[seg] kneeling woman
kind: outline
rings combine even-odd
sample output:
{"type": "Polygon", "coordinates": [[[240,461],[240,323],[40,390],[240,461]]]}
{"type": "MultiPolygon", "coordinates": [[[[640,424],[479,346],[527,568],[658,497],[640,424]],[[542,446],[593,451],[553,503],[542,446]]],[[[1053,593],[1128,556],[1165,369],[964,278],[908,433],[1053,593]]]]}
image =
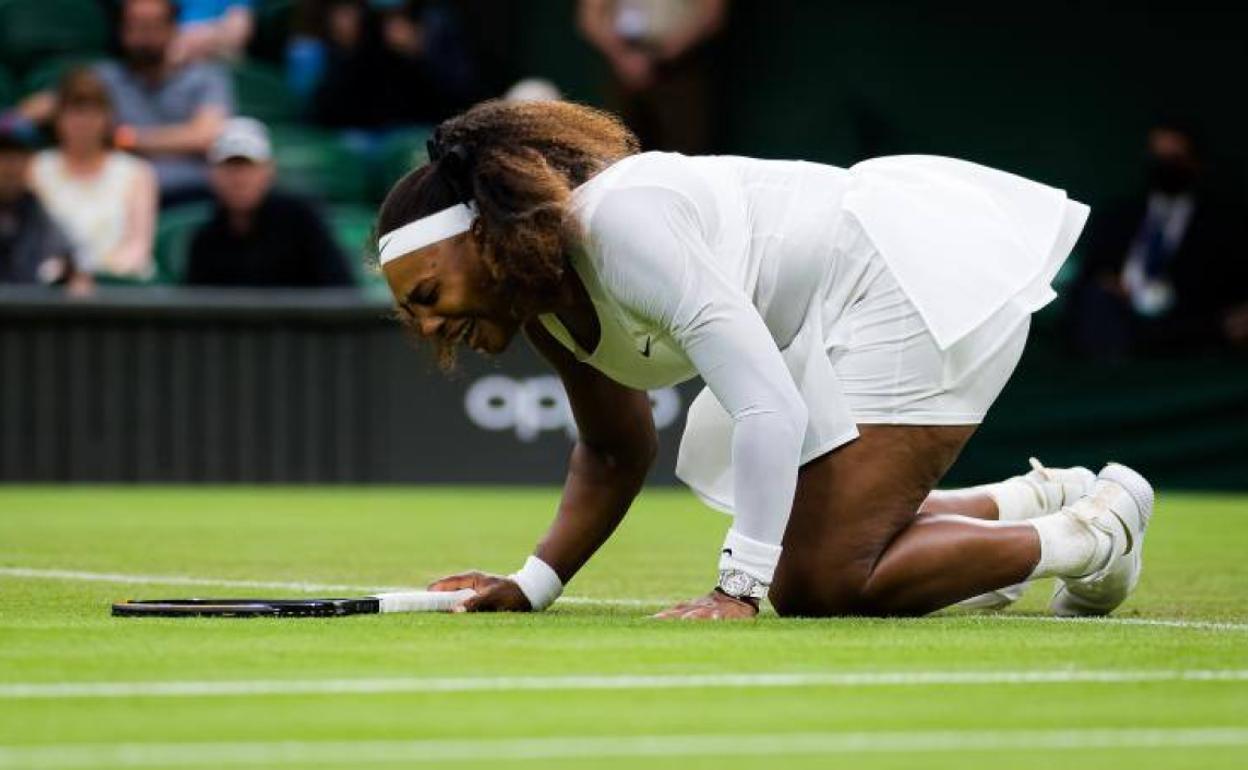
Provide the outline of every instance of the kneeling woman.
{"type": "Polygon", "coordinates": [[[401,314],[412,330],[436,341],[446,362],[458,345],[497,354],[521,331],[563,379],[579,431],[556,520],[521,570],[509,577],[467,573],[437,581],[436,590],[476,589],[460,610],[541,610],[550,604],[623,519],[654,458],[656,437],[646,391],[701,376],[708,387],[691,406],[677,472],[705,501],[734,515],[719,558],[720,582],[710,593],[661,613],[668,617],[752,617],[765,596],[782,615],[916,615],[1039,577],[1061,577],[1053,608],[1064,613],[1106,613],[1124,600],[1139,572],[1140,539],[1151,510],[1151,488],[1134,472],[1111,464],[1097,480],[1086,469],[1038,470],[996,485],[959,492],[932,492],[1005,384],[1024,349],[1031,314],[1055,296],[1048,285],[1072,248],[1088,212],[1056,189],[974,164],[928,156],[882,157],[845,170],[817,164],[638,152],[636,139],[611,115],[569,103],[490,103],[443,123],[430,144],[431,162],[397,182],[379,213],[380,262],[401,314]]]}

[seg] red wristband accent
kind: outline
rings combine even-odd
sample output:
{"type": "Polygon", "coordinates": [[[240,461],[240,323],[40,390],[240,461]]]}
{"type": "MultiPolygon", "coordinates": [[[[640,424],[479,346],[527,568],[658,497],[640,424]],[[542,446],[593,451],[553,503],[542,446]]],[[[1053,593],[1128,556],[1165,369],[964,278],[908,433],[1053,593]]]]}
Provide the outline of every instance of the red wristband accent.
{"type": "Polygon", "coordinates": [[[114,131],[113,142],[115,147],[119,149],[126,150],[133,149],[137,143],[137,131],[133,126],[127,125],[118,125],[114,131]]]}

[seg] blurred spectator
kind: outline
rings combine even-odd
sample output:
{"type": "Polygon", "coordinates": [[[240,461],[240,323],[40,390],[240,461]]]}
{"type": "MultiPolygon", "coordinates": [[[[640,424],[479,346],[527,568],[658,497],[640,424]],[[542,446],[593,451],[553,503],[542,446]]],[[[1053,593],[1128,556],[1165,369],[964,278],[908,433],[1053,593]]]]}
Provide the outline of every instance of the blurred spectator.
{"type": "Polygon", "coordinates": [[[726,0],[579,0],[578,22],[583,34],[608,61],[613,77],[610,102],[638,135],[645,148],[696,154],[710,149],[713,84],[713,68],[708,43],[721,31],[726,13],[726,0]]]}
{"type": "MultiPolygon", "coordinates": [[[[121,61],[104,61],[94,68],[107,87],[117,123],[113,138],[116,147],[146,156],[152,161],[159,185],[162,206],[207,195],[207,166],[203,156],[233,108],[232,85],[226,70],[216,63],[173,64],[168,56],[177,30],[174,0],[123,0],[120,22],[121,61]]],[[[48,121],[56,110],[54,93],[44,92],[26,99],[20,110],[29,119],[41,123],[48,121]]]]}
{"type": "Polygon", "coordinates": [[[26,182],[31,151],[27,138],[8,128],[0,128],[0,283],[49,284],[66,282],[74,276],[73,248],[69,240],[30,191],[26,182]]]}
{"type": "Polygon", "coordinates": [[[217,203],[213,216],[193,237],[186,277],[187,283],[201,285],[269,287],[302,287],[348,285],[353,283],[343,256],[320,217],[304,201],[273,190],[274,172],[270,139],[264,124],[249,118],[231,118],[208,155],[212,164],[211,179],[217,203]]]}
{"type": "Polygon", "coordinates": [[[41,151],[34,157],[30,174],[32,188],[57,223],[65,230],[75,245],[78,269],[89,275],[139,279],[150,278],[153,272],[152,251],[158,192],[154,173],[147,162],[111,147],[113,113],[107,90],[100,78],[87,68],[68,72],[59,85],[54,126],[58,148],[41,151]]]}
{"type": "Polygon", "coordinates": [[[1242,207],[1234,197],[1219,193],[1207,177],[1196,132],[1179,122],[1160,122],[1150,130],[1148,140],[1149,171],[1147,188],[1132,198],[1092,213],[1083,268],[1074,303],[1076,341],[1084,352],[1103,357],[1120,357],[1134,352],[1147,353],[1201,349],[1226,345],[1248,346],[1248,241],[1245,237],[1242,207]]]}
{"type": "MultiPolygon", "coordinates": [[[[314,121],[328,127],[377,131],[408,125],[436,123],[481,97],[473,64],[452,3],[410,0],[322,0],[324,61],[323,74],[313,91],[312,113],[314,121]]],[[[292,74],[291,82],[303,82],[308,78],[292,74]]],[[[303,58],[310,63],[315,59],[305,53],[303,58]]]]}
{"type": "Polygon", "coordinates": [[[177,34],[170,48],[170,60],[174,65],[196,60],[211,59],[233,60],[241,57],[255,29],[255,20],[252,8],[255,0],[177,0],[180,10],[178,18],[179,26],[177,34]]]}
{"type": "Polygon", "coordinates": [[[512,85],[503,95],[503,99],[509,101],[557,101],[563,98],[562,94],[557,86],[551,81],[540,78],[525,78],[512,85]]]}

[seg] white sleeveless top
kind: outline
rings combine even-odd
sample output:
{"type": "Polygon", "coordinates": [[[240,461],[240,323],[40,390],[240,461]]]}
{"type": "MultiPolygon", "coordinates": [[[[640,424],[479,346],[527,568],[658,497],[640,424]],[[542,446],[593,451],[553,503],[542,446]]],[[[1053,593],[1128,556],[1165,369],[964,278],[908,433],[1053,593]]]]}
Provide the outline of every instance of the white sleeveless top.
{"type": "Polygon", "coordinates": [[[87,273],[106,273],[110,270],[103,260],[119,246],[125,236],[132,195],[144,169],[144,161],[123,152],[114,151],[109,153],[100,171],[90,178],[69,173],[60,150],[40,151],[32,161],[31,178],[34,190],[55,221],[62,226],[77,248],[78,267],[87,273]]]}
{"type": "MultiPolygon", "coordinates": [[[[734,530],[755,541],[778,546],[788,521],[799,464],[857,436],[845,405],[831,402],[839,391],[826,351],[825,330],[853,298],[851,260],[837,257],[859,227],[867,235],[943,349],[949,349],[999,312],[1031,313],[1054,298],[1049,283],[1068,254],[1087,211],[1054,188],[963,161],[927,156],[903,156],[866,161],[848,170],[802,162],[644,153],[619,161],[574,191],[572,209],[583,230],[583,248],[570,258],[597,311],[602,335],[594,351],[583,350],[553,314],[539,318],[552,335],[583,361],[619,383],[642,390],[666,386],[701,375],[730,426],[734,530]],[[841,226],[851,216],[858,227],[841,226]]],[[[683,444],[717,419],[702,409],[691,411],[683,444]]],[[[684,478],[698,492],[700,479],[684,478]]]]}

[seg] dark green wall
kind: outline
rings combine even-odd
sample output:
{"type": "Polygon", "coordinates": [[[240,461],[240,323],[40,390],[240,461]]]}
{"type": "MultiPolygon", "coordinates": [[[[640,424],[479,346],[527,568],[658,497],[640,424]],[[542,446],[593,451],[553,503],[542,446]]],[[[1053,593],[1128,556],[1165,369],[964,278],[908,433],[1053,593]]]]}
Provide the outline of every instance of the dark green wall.
{"type": "MultiPolygon", "coordinates": [[[[1041,2],[937,2],[933,0],[816,2],[736,0],[721,50],[723,151],[762,156],[801,158],[845,165],[872,155],[919,152],[954,155],[1010,170],[1060,186],[1092,204],[1129,190],[1138,182],[1144,132],[1159,111],[1193,117],[1204,129],[1219,168],[1237,178],[1246,158],[1248,55],[1244,4],[1203,0],[1157,3],[1060,0],[1041,2]]],[[[597,55],[577,36],[570,0],[524,3],[519,58],[525,71],[554,79],[574,98],[599,103],[605,73],[597,55]]]]}

